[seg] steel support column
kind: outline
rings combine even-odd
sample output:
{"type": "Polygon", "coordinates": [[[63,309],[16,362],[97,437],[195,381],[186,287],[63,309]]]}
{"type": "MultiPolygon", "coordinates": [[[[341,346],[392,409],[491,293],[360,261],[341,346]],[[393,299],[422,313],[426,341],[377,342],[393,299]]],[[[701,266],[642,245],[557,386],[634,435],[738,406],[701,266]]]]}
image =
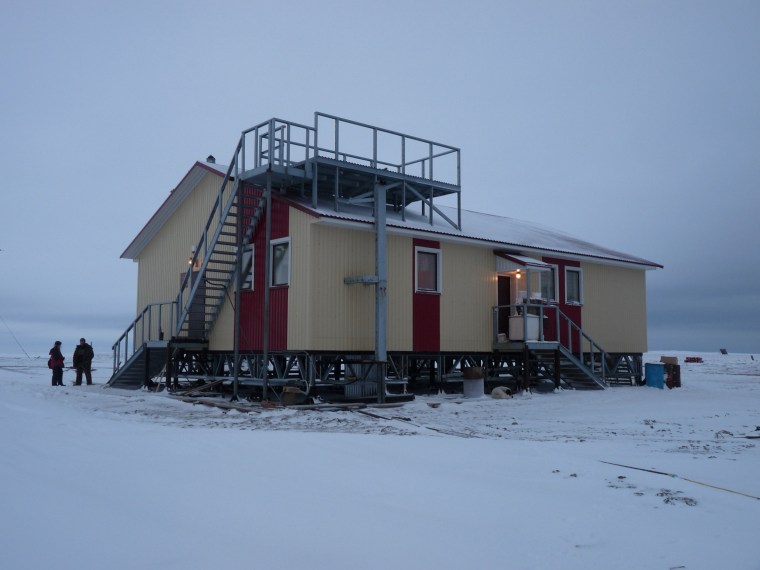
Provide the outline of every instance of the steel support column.
{"type": "MultiPolygon", "coordinates": [[[[268,380],[268,359],[270,316],[270,294],[271,266],[272,264],[270,246],[271,241],[272,193],[272,173],[270,167],[267,172],[266,177],[266,217],[265,240],[265,271],[263,323],[262,346],[262,400],[267,400],[268,380]]],[[[270,130],[272,134],[270,141],[272,140],[273,134],[272,126],[270,124],[270,130]]]]}
{"type": "Polygon", "coordinates": [[[386,214],[386,187],[384,183],[375,183],[374,191],[375,195],[374,213],[375,223],[375,259],[377,282],[375,290],[375,359],[378,364],[378,402],[383,403],[385,399],[385,383],[387,360],[387,237],[386,214]]]}
{"type": "Polygon", "coordinates": [[[236,232],[236,255],[235,260],[236,268],[235,291],[234,322],[233,340],[234,344],[233,396],[231,401],[238,401],[239,374],[240,370],[239,362],[240,342],[240,322],[241,300],[241,291],[243,282],[242,269],[242,255],[245,244],[243,244],[243,199],[244,193],[241,188],[242,184],[239,180],[239,171],[236,175],[237,209],[236,232]]]}

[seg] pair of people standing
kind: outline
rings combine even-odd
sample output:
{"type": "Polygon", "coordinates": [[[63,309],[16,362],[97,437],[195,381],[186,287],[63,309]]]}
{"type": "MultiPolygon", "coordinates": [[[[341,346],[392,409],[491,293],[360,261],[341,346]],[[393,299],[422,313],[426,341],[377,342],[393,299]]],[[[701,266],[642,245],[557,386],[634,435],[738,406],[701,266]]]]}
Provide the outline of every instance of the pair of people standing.
{"type": "MultiPolygon", "coordinates": [[[[91,367],[94,356],[94,352],[92,346],[86,343],[85,339],[81,338],[79,344],[74,351],[73,360],[73,364],[77,371],[75,385],[82,385],[82,375],[85,376],[87,385],[92,385],[91,367]]],[[[63,386],[62,377],[63,375],[64,359],[60,349],[61,341],[56,341],[54,346],[50,351],[50,366],[53,370],[52,381],[52,386],[63,386]]]]}

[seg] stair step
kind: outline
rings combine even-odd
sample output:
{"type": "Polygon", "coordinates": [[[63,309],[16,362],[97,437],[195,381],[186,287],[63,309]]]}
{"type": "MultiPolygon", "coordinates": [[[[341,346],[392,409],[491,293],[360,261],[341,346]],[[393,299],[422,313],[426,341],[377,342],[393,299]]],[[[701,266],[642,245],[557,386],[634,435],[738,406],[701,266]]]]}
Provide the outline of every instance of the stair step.
{"type": "MultiPolygon", "coordinates": [[[[234,265],[235,263],[234,261],[222,260],[218,260],[214,259],[209,261],[209,264],[220,265],[234,265]]],[[[222,252],[216,252],[214,253],[221,254],[222,254],[222,252]]]]}

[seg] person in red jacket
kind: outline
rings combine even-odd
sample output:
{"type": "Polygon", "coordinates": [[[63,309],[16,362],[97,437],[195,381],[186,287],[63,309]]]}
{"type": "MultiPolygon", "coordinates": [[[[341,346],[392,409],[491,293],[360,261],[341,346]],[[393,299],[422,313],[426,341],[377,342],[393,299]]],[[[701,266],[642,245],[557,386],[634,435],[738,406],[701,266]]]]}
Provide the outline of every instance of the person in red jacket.
{"type": "Polygon", "coordinates": [[[61,341],[56,341],[53,348],[51,348],[49,352],[50,356],[50,363],[52,367],[52,386],[64,386],[62,379],[63,377],[64,358],[60,349],[61,341]]]}

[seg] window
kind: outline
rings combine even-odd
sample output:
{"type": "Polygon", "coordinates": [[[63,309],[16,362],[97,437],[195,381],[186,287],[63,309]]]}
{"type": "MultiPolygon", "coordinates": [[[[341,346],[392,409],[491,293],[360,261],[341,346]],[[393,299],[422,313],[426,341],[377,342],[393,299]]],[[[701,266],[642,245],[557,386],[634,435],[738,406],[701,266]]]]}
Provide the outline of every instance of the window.
{"type": "Polygon", "coordinates": [[[415,247],[416,268],[415,277],[415,292],[421,292],[441,293],[441,250],[422,247],[415,247]]]}
{"type": "Polygon", "coordinates": [[[567,267],[565,273],[565,302],[569,304],[577,304],[579,305],[583,303],[583,285],[582,270],[578,268],[573,268],[567,267]]]}
{"type": "Polygon", "coordinates": [[[246,290],[254,290],[254,244],[249,244],[243,249],[242,260],[242,265],[241,269],[242,275],[242,285],[241,289],[246,290]]]}
{"type": "Polygon", "coordinates": [[[283,238],[271,241],[271,265],[270,286],[288,286],[290,283],[290,238],[283,238]]]}
{"type": "Polygon", "coordinates": [[[540,272],[540,286],[541,298],[547,301],[557,302],[558,298],[556,293],[558,288],[557,279],[557,266],[553,266],[549,271],[540,272]]]}

